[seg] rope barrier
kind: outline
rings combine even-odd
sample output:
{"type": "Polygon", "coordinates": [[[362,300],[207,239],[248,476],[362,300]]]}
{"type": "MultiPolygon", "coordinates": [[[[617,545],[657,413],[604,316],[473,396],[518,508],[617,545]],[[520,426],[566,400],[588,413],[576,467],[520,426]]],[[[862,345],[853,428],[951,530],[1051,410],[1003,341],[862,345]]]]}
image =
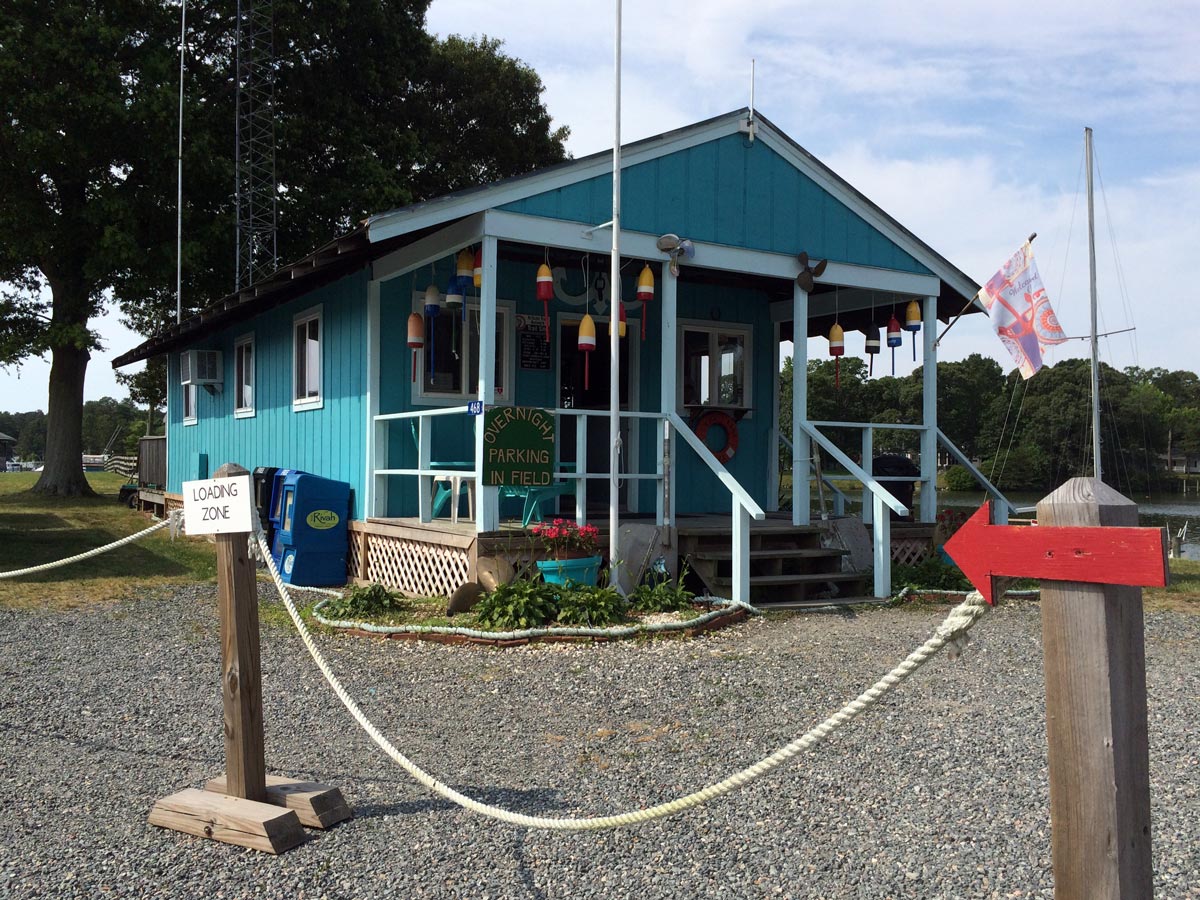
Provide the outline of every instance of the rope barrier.
{"type": "Polygon", "coordinates": [[[401,753],[376,727],[362,711],[333,672],[315,644],[286,587],[270,554],[261,527],[255,520],[255,535],[273,581],[303,643],[338,698],[372,740],[395,762],[419,783],[440,796],[470,811],[514,825],[558,831],[592,831],[639,824],[679,813],[725,794],[758,778],[823,740],[870,708],[948,645],[952,659],[965,647],[969,630],[989,608],[978,591],[973,593],[951,611],[929,639],[867,690],[807,733],[754,764],[724,779],[678,799],[646,808],[613,815],[572,818],[534,816],[518,813],[474,799],[444,784],[401,753]]]}
{"type": "Polygon", "coordinates": [[[179,514],[175,510],[170,517],[143,530],[103,546],[69,557],[53,562],[11,571],[0,572],[0,580],[14,578],[69,565],[101,554],[133,542],[164,528],[171,527],[173,535],[179,527],[174,520],[179,514]]]}

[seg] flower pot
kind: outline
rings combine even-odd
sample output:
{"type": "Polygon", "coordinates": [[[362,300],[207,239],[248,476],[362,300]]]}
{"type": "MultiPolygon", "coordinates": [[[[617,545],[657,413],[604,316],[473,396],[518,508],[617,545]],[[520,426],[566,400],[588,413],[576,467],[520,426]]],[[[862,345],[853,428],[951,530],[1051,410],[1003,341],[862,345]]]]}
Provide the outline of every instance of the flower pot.
{"type": "Polygon", "coordinates": [[[545,582],[566,585],[572,583],[590,586],[596,586],[602,557],[598,556],[567,559],[545,560],[537,560],[537,566],[545,582]]]}

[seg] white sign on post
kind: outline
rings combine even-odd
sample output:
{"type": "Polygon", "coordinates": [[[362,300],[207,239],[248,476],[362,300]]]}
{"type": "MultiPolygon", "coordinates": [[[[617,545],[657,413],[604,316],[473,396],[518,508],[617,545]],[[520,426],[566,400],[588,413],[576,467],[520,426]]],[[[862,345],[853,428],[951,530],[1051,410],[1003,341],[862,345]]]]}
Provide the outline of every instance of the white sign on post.
{"type": "Polygon", "coordinates": [[[252,495],[251,476],[247,475],[184,482],[182,486],[184,505],[184,520],[185,530],[188,535],[231,533],[247,533],[252,531],[252,495]]]}

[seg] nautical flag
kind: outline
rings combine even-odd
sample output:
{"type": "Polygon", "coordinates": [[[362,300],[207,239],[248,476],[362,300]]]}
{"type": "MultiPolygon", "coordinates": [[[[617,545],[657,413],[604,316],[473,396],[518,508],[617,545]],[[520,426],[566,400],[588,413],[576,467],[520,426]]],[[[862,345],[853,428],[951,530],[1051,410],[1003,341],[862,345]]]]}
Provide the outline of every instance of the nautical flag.
{"type": "Polygon", "coordinates": [[[1031,245],[1028,240],[979,291],[977,298],[988,312],[992,328],[1013,357],[1023,378],[1029,379],[1043,366],[1042,354],[1046,345],[1062,343],[1067,339],[1051,306],[1036,266],[1031,245]]]}

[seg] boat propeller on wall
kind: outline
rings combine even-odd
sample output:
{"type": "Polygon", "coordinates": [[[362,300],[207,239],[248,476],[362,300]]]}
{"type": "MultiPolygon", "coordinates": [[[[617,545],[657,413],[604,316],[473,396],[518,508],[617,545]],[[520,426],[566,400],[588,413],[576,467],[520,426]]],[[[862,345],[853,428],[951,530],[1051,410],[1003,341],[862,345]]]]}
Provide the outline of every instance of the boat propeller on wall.
{"type": "Polygon", "coordinates": [[[814,265],[810,265],[810,260],[807,252],[801,252],[798,257],[801,268],[796,280],[799,287],[806,292],[811,292],[815,284],[815,278],[820,277],[824,272],[828,263],[827,259],[821,260],[814,265]]]}

